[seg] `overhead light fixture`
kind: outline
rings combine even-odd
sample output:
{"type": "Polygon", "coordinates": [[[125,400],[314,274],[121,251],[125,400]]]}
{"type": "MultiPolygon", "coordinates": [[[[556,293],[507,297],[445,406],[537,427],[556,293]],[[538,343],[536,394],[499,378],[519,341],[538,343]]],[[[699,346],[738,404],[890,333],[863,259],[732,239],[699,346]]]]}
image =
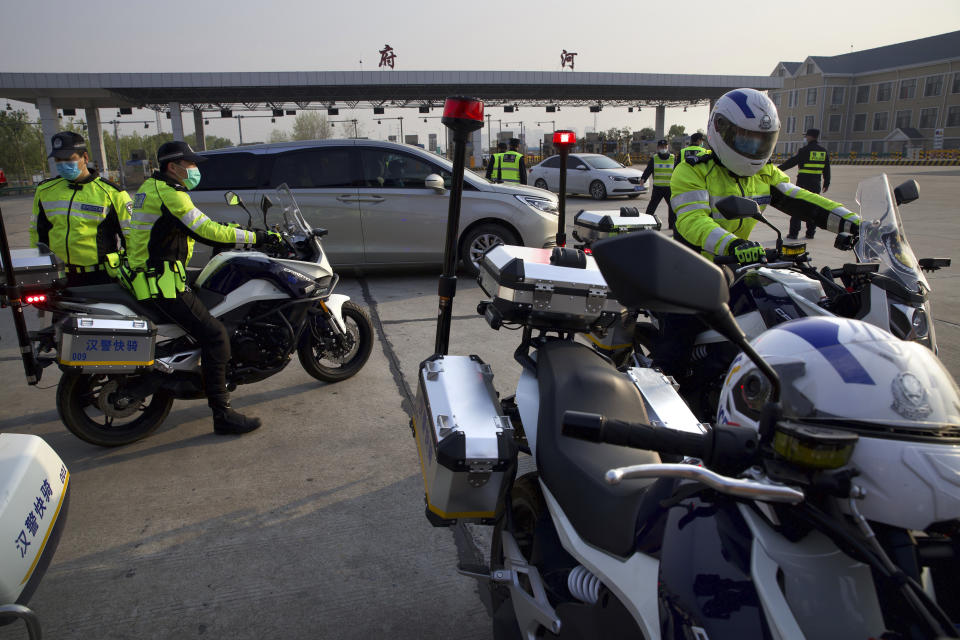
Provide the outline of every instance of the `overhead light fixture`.
{"type": "Polygon", "coordinates": [[[146,123],[144,123],[144,128],[147,129],[149,128],[149,123],[144,122],[146,123]]]}
{"type": "Polygon", "coordinates": [[[271,123],[275,123],[276,122],[276,118],[275,117],[271,117],[271,123]]]}
{"type": "Polygon", "coordinates": [[[555,105],[546,105],[545,109],[547,113],[552,113],[556,112],[557,108],[555,105]]]}
{"type": "Polygon", "coordinates": [[[281,117],[284,115],[284,111],[281,109],[273,109],[272,112],[273,117],[281,117]]]}
{"type": "Polygon", "coordinates": [[[374,107],[373,111],[374,115],[383,115],[385,112],[385,108],[383,107],[374,107]]]}
{"type": "Polygon", "coordinates": [[[685,105],[683,111],[686,112],[687,112],[687,108],[685,105]]]}
{"type": "Polygon", "coordinates": [[[208,124],[210,123],[208,119],[206,119],[205,121],[204,119],[204,124],[206,125],[210,125],[208,124]]]}
{"type": "Polygon", "coordinates": [[[285,112],[287,116],[295,116],[296,114],[296,110],[286,110],[286,112],[285,112]]]}
{"type": "Polygon", "coordinates": [[[601,105],[597,104],[598,105],[591,105],[588,110],[592,113],[596,113],[600,112],[602,108],[601,105]]]}
{"type": "Polygon", "coordinates": [[[334,107],[331,107],[327,109],[327,114],[331,116],[335,116],[339,115],[339,109],[334,107]]]}
{"type": "Polygon", "coordinates": [[[380,121],[379,119],[377,122],[378,125],[381,125],[382,123],[381,119],[380,121]]]}
{"type": "Polygon", "coordinates": [[[12,111],[13,109],[10,103],[8,103],[10,102],[6,103],[6,110],[8,111],[12,111]]]}
{"type": "Polygon", "coordinates": [[[76,110],[72,108],[64,108],[62,111],[65,116],[75,116],[76,114],[76,110]]]}
{"type": "Polygon", "coordinates": [[[628,113],[632,113],[634,111],[633,107],[628,107],[628,113]]]}
{"type": "Polygon", "coordinates": [[[419,107],[419,113],[430,113],[430,106],[425,106],[425,105],[419,107]]]}
{"type": "Polygon", "coordinates": [[[132,115],[132,108],[128,107],[121,107],[119,110],[120,115],[132,115]]]}
{"type": "Polygon", "coordinates": [[[427,118],[424,118],[423,122],[426,123],[427,123],[427,118]]]}
{"type": "Polygon", "coordinates": [[[232,115],[232,110],[228,109],[221,109],[220,114],[222,119],[223,118],[231,118],[233,114],[232,115]]]}
{"type": "Polygon", "coordinates": [[[166,118],[168,119],[172,119],[172,115],[170,111],[167,111],[166,114],[166,118]]]}
{"type": "Polygon", "coordinates": [[[505,113],[510,113],[514,112],[514,106],[512,105],[504,105],[503,109],[505,113]]]}

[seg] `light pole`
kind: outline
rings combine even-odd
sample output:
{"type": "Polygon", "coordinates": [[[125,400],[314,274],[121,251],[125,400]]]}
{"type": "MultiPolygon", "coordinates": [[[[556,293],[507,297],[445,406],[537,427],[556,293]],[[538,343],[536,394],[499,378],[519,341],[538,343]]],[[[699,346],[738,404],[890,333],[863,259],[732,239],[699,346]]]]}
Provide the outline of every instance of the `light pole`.
{"type": "Polygon", "coordinates": [[[358,119],[346,119],[344,120],[328,121],[333,128],[334,123],[353,123],[355,130],[355,134],[354,139],[358,138],[358,119]]]}
{"type": "Polygon", "coordinates": [[[120,175],[120,182],[122,187],[126,190],[125,173],[123,163],[120,151],[118,131],[118,124],[143,124],[145,128],[149,128],[150,121],[146,120],[134,120],[120,121],[115,119],[108,122],[107,124],[112,124],[114,136],[118,170],[120,175]]]}
{"type": "MultiPolygon", "coordinates": [[[[536,127],[547,123],[551,124],[551,133],[556,130],[555,121],[553,120],[548,121],[540,121],[536,122],[536,127]]],[[[543,144],[542,146],[542,140],[540,141],[541,151],[541,160],[544,154],[542,150],[543,144]]]]}
{"type": "Polygon", "coordinates": [[[404,144],[403,127],[403,119],[402,115],[397,117],[377,117],[378,124],[381,124],[381,120],[398,120],[399,122],[400,138],[399,142],[404,144]]]}

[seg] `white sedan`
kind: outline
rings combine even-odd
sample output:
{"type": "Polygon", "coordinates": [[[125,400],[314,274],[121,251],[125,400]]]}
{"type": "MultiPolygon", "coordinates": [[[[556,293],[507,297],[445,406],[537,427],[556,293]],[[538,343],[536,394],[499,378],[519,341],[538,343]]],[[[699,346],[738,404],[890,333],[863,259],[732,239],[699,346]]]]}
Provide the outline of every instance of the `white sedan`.
{"type": "MultiPolygon", "coordinates": [[[[571,154],[567,161],[567,172],[566,193],[571,194],[588,194],[598,201],[614,195],[623,195],[634,199],[647,190],[640,180],[642,172],[625,166],[607,156],[599,154],[571,154]]],[[[530,168],[528,184],[555,192],[559,192],[560,171],[560,155],[555,155],[530,168]]]]}

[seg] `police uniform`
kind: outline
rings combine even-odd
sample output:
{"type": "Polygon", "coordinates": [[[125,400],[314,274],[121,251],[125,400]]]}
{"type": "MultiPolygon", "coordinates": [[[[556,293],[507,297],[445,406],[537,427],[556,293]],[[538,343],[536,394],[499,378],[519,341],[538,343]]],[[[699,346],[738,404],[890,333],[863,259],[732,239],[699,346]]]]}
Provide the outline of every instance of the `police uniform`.
{"type": "MultiPolygon", "coordinates": [[[[229,337],[223,324],[211,315],[205,306],[187,286],[185,268],[192,254],[194,242],[199,241],[215,247],[232,248],[238,245],[254,245],[259,240],[255,232],[220,224],[211,219],[195,207],[185,187],[164,173],[156,172],[140,187],[134,198],[133,211],[126,235],[128,268],[124,270],[121,280],[138,300],[146,301],[179,325],[200,343],[202,351],[202,377],[209,404],[214,411],[215,427],[218,432],[234,432],[221,429],[220,416],[229,414],[249,421],[230,409],[226,381],[226,368],[230,358],[229,337]]],[[[183,141],[163,144],[158,152],[158,162],[162,168],[166,162],[178,160],[201,161],[206,159],[197,155],[183,141]]]]}
{"type": "MultiPolygon", "coordinates": [[[[663,158],[656,151],[651,157],[640,179],[641,183],[645,182],[652,174],[653,178],[653,186],[646,213],[653,215],[659,205],[660,201],[665,199],[668,206],[668,227],[674,230],[676,217],[671,202],[671,195],[670,184],[672,175],[676,162],[675,154],[670,153],[667,158],[663,158]]],[[[657,144],[666,144],[666,140],[662,140],[657,144]]]]}
{"type": "MultiPolygon", "coordinates": [[[[829,152],[815,140],[819,135],[819,130],[811,129],[805,134],[812,139],[808,144],[799,149],[798,153],[777,167],[783,171],[798,165],[797,185],[813,193],[821,194],[821,175],[822,177],[822,191],[828,190],[830,181],[830,175],[829,152]]],[[[801,220],[797,217],[791,217],[788,236],[797,237],[801,227],[801,220]]],[[[806,225],[806,234],[809,239],[814,237],[816,227],[808,221],[806,225]]]]}
{"type": "Polygon", "coordinates": [[[504,153],[505,152],[499,151],[493,154],[492,154],[487,166],[485,179],[492,181],[500,181],[498,176],[496,179],[494,176],[495,171],[499,176],[499,169],[504,153]]]}
{"type": "MultiPolygon", "coordinates": [[[[122,248],[124,236],[123,231],[130,218],[132,206],[130,196],[117,185],[100,177],[94,169],[88,169],[88,175],[74,181],[59,176],[42,182],[36,189],[29,233],[31,248],[43,243],[66,264],[68,286],[79,286],[110,282],[111,278],[107,272],[107,256],[116,253],[122,248]]],[[[87,151],[82,136],[71,132],[62,132],[54,136],[51,157],[66,156],[87,151]]]]}

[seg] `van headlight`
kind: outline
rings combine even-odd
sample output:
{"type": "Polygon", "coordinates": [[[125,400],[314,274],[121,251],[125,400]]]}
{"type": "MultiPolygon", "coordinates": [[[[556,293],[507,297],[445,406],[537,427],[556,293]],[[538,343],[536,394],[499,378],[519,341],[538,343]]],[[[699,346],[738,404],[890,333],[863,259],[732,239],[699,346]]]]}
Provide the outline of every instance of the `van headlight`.
{"type": "Polygon", "coordinates": [[[558,207],[557,203],[549,199],[535,196],[523,195],[514,195],[521,202],[541,212],[558,215],[558,207]]]}

